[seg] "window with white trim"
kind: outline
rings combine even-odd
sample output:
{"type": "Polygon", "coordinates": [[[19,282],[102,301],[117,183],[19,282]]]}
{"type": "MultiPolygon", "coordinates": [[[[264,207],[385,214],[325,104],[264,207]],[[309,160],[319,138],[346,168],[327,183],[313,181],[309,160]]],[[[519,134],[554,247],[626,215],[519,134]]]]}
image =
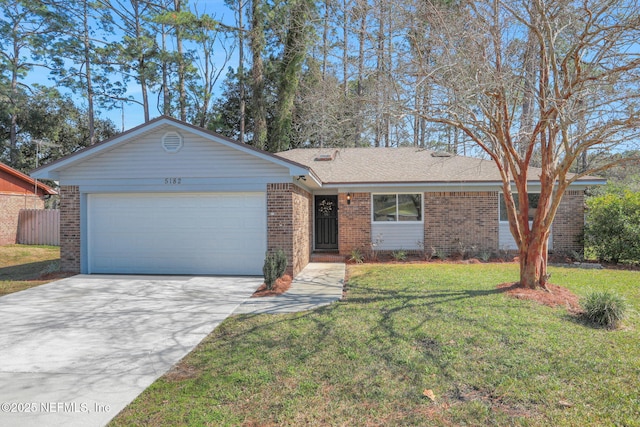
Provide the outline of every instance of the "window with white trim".
{"type": "Polygon", "coordinates": [[[372,194],[372,217],[374,222],[418,222],[422,221],[422,194],[417,193],[413,194],[372,194]]]}
{"type": "MultiPolygon", "coordinates": [[[[528,193],[529,206],[528,219],[532,221],[538,206],[540,195],[539,193],[528,193]]],[[[508,222],[508,217],[505,199],[503,193],[500,193],[499,202],[500,200],[499,213],[499,218],[501,222],[508,222]]],[[[513,197],[515,201],[516,209],[517,209],[519,205],[517,193],[513,193],[513,197]]]]}

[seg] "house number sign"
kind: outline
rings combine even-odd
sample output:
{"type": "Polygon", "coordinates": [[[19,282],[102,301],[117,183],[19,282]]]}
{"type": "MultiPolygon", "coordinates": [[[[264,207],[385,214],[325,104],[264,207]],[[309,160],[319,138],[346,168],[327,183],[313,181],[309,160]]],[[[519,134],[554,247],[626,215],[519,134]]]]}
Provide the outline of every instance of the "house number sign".
{"type": "Polygon", "coordinates": [[[167,185],[180,185],[182,180],[182,178],[176,177],[169,177],[164,179],[164,184],[167,185]]]}

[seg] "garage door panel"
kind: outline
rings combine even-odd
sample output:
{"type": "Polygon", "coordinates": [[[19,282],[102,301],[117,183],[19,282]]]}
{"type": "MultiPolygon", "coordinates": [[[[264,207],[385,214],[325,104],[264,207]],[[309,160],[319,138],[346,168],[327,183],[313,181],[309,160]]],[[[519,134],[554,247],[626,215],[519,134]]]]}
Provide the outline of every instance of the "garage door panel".
{"type": "Polygon", "coordinates": [[[202,193],[198,194],[107,194],[89,195],[87,212],[88,218],[89,272],[96,273],[183,274],[261,274],[262,264],[266,247],[266,199],[264,193],[202,193]]]}

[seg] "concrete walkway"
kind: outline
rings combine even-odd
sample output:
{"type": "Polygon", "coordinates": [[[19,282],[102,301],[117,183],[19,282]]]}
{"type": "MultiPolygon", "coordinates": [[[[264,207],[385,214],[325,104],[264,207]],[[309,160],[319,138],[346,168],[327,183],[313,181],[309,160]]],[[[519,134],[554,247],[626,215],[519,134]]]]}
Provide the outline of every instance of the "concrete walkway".
{"type": "Polygon", "coordinates": [[[289,292],[281,296],[270,298],[249,298],[262,282],[260,277],[120,276],[75,276],[0,298],[0,426],[103,426],[146,388],[187,354],[231,313],[278,313],[307,310],[341,299],[345,264],[310,264],[295,279],[289,292]]]}
{"type": "Polygon", "coordinates": [[[309,263],[294,279],[289,290],[284,294],[272,297],[248,298],[235,310],[233,314],[286,313],[304,311],[330,304],[342,298],[345,275],[345,263],[309,263]]]}

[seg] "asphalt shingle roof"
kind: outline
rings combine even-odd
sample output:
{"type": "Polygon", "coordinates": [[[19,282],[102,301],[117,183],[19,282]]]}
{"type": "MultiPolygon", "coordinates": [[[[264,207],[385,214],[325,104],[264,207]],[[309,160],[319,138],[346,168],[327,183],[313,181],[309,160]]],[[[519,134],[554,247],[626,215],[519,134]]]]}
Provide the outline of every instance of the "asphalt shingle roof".
{"type": "MultiPolygon", "coordinates": [[[[366,147],[366,148],[297,149],[276,153],[281,157],[309,167],[314,171],[321,181],[328,184],[347,183],[425,183],[477,182],[500,182],[501,179],[497,168],[492,160],[460,156],[443,157],[435,156],[433,151],[413,147],[383,148],[366,147]],[[320,155],[333,156],[333,160],[315,161],[320,155]]],[[[538,180],[540,172],[536,167],[529,170],[529,180],[538,180]]]]}

